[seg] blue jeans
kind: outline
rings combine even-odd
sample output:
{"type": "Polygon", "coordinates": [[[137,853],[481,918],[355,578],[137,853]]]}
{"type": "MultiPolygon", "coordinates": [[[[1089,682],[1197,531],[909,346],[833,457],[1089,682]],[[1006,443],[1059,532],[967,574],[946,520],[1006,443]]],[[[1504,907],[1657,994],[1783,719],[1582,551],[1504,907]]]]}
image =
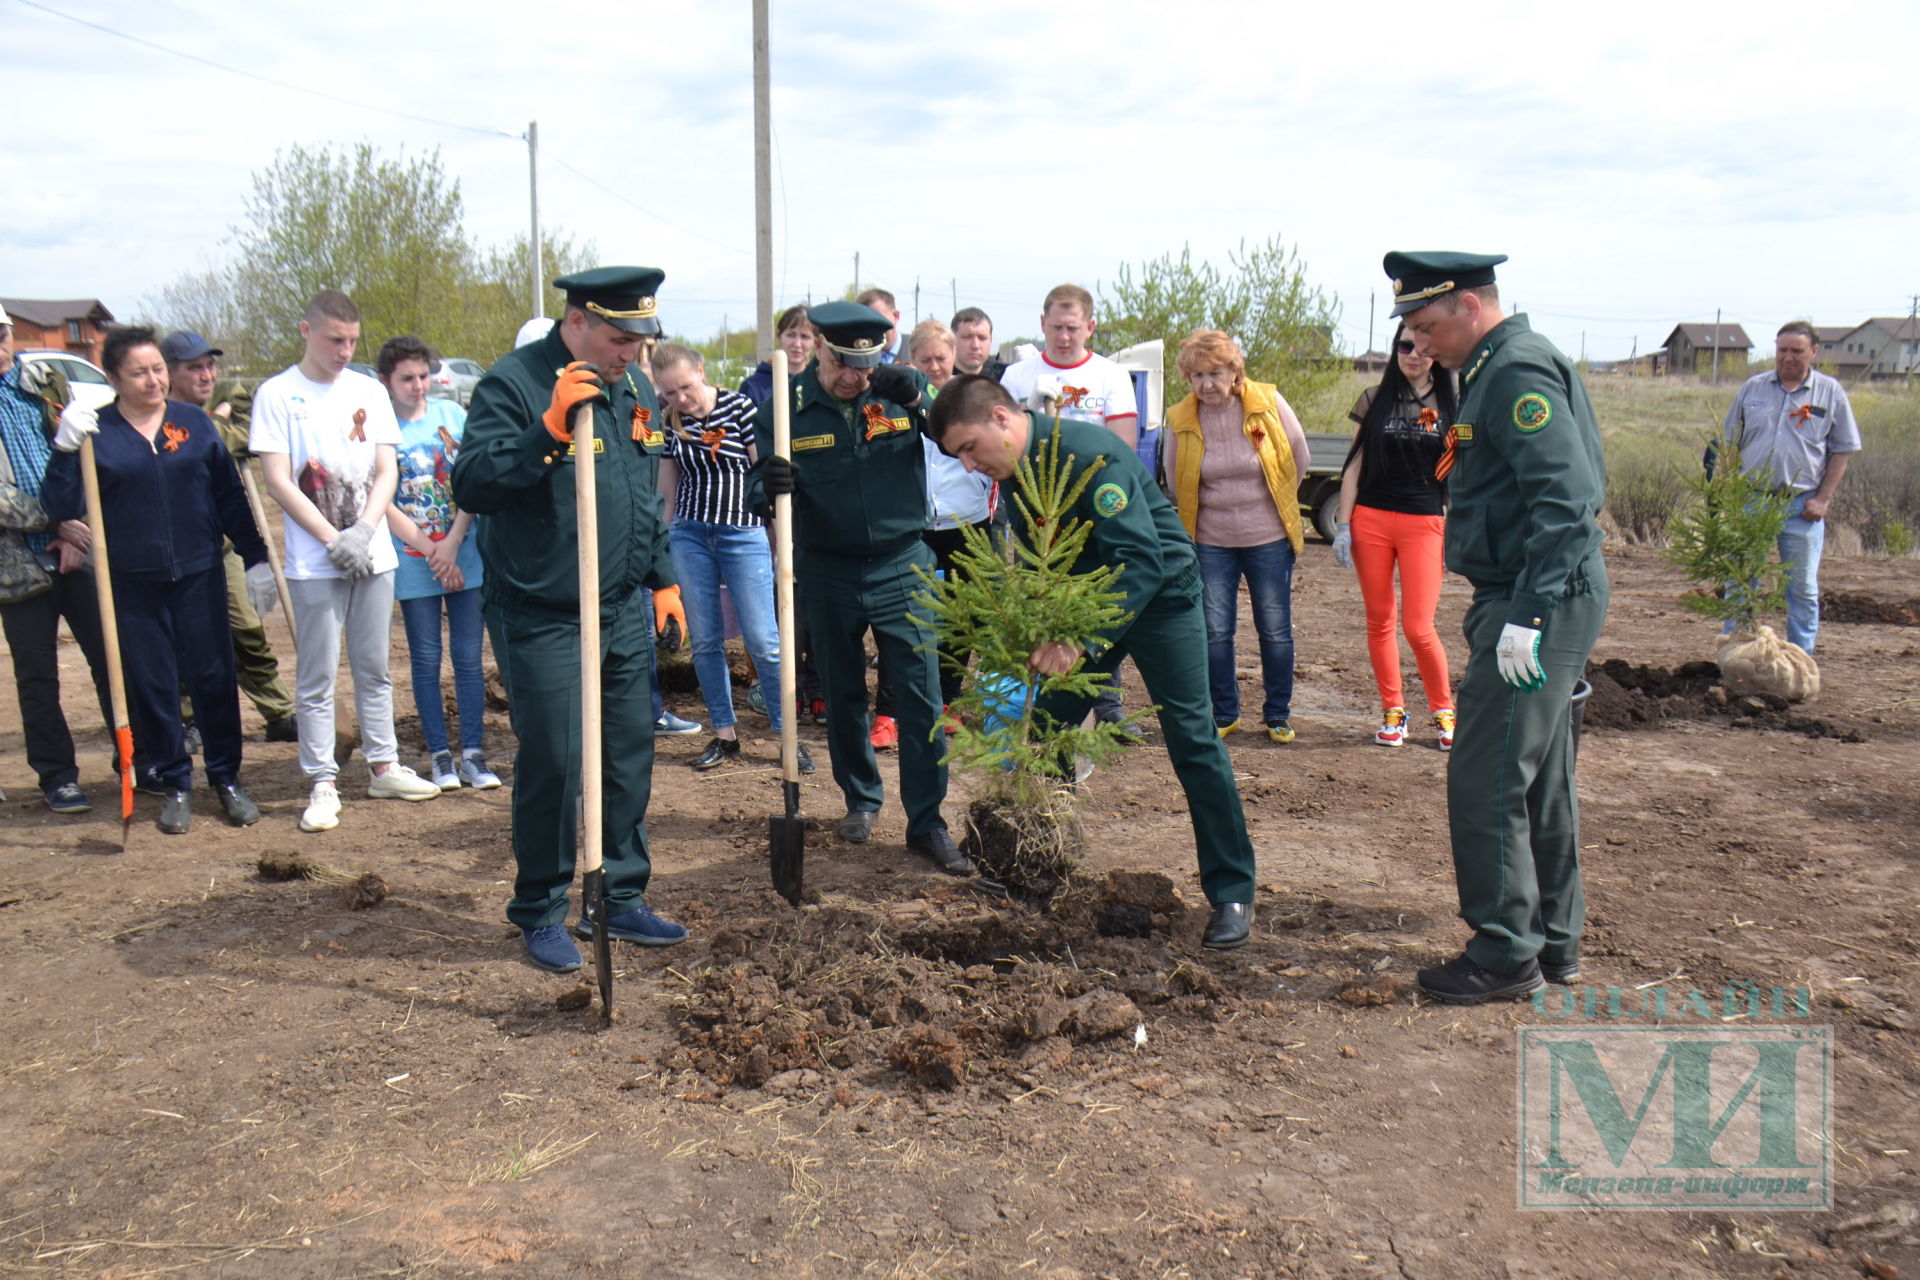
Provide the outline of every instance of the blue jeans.
{"type": "MultiPolygon", "coordinates": [[[[1826,520],[1808,521],[1801,516],[1809,493],[1795,495],[1787,509],[1787,518],[1777,539],[1777,551],[1786,573],[1786,639],[1811,655],[1816,643],[1820,614],[1819,566],[1824,548],[1826,520]]],[[[1732,623],[1723,627],[1723,634],[1731,634],[1732,623]]]]}
{"type": "Polygon", "coordinates": [[[482,663],[483,625],[479,587],[454,593],[405,599],[399,602],[409,653],[412,689],[422,731],[430,756],[450,750],[440,681],[442,660],[441,617],[444,606],[453,670],[462,750],[480,751],[484,736],[484,679],[482,663]]]}
{"type": "Polygon", "coordinates": [[[729,668],[724,648],[724,620],[719,588],[725,582],[746,648],[758,674],[775,734],[782,728],[777,684],[769,694],[767,682],[777,680],[780,656],[776,618],[771,547],[764,527],[716,524],[677,518],[672,526],[671,553],[687,613],[695,671],[715,730],[733,727],[736,722],[732,700],[729,668]]]}
{"type": "Polygon", "coordinates": [[[1264,685],[1263,724],[1275,725],[1289,720],[1294,678],[1294,644],[1291,626],[1291,583],[1296,554],[1285,538],[1269,544],[1241,548],[1201,545],[1197,547],[1203,586],[1210,689],[1215,726],[1226,726],[1241,718],[1234,647],[1239,583],[1243,575],[1248,586],[1260,648],[1264,685]]]}

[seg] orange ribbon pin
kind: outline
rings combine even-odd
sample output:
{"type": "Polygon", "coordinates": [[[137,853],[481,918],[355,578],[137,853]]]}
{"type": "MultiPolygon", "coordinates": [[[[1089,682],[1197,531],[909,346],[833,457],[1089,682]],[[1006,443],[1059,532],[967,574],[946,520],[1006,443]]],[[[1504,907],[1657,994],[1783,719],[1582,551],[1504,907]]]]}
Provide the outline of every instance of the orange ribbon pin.
{"type": "Polygon", "coordinates": [[[1801,405],[1787,416],[1796,419],[1803,428],[1814,416],[1813,407],[1811,403],[1801,405]]]}
{"type": "Polygon", "coordinates": [[[180,444],[184,442],[190,438],[188,430],[175,426],[171,421],[163,423],[162,433],[165,441],[163,447],[170,452],[178,452],[180,444]]]}
{"type": "Polygon", "coordinates": [[[352,419],[353,425],[349,433],[349,440],[363,442],[367,439],[363,428],[367,417],[365,408],[355,409],[352,419]]]}
{"type": "Polygon", "coordinates": [[[864,413],[867,424],[865,439],[871,442],[878,434],[891,430],[891,425],[884,408],[876,403],[869,403],[864,406],[864,413]]]}
{"type": "Polygon", "coordinates": [[[1439,415],[1433,407],[1422,407],[1418,417],[1418,422],[1424,430],[1430,433],[1436,431],[1439,415]]]}

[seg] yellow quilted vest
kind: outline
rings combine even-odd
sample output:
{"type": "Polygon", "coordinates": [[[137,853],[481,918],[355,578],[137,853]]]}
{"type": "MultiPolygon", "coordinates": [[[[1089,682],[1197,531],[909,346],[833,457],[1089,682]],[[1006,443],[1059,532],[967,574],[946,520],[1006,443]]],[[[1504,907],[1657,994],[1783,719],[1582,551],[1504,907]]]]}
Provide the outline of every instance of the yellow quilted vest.
{"type": "MultiPolygon", "coordinates": [[[[1289,541],[1297,555],[1304,547],[1303,528],[1297,494],[1299,477],[1278,410],[1279,398],[1275,386],[1247,381],[1240,394],[1244,412],[1243,429],[1256,454],[1289,541]]],[[[1190,536],[1196,535],[1201,470],[1205,445],[1199,422],[1197,397],[1191,394],[1169,410],[1167,425],[1176,435],[1174,504],[1190,536]]]]}

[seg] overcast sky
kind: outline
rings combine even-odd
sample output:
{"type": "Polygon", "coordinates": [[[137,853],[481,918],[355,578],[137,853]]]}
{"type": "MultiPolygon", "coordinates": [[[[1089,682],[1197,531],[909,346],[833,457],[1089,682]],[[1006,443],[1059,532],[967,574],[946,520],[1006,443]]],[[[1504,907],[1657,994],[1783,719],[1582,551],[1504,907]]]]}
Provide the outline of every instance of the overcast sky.
{"type": "MultiPolygon", "coordinates": [[[[1035,332],[1040,299],[1054,283],[1112,281],[1117,265],[1191,247],[1221,265],[1237,242],[1282,234],[1341,305],[1344,349],[1367,346],[1370,290],[1381,298],[1373,345],[1385,344],[1386,249],[1449,248],[1510,254],[1502,291],[1570,354],[1609,359],[1657,346],[1676,321],[1739,321],[1764,351],[1785,319],[1837,324],[1906,311],[1920,286],[1920,96],[1912,89],[1920,7],[1909,3],[1466,5],[1235,3],[772,3],[775,279],[779,304],[838,293],[854,276],[892,288],[909,314],[947,318],[957,298],[991,311],[1003,336],[1035,332]]],[[[528,222],[526,122],[540,123],[545,225],[598,244],[601,262],[661,265],[668,327],[698,336],[754,311],[750,4],[741,0],[572,6],[189,0],[0,0],[0,70],[10,126],[0,165],[0,296],[98,297],[124,318],[173,278],[221,259],[256,170],[286,143],[372,144],[388,155],[439,148],[479,242],[503,243],[528,222]],[[348,105],[212,68],[183,54],[365,105],[348,105]]]]}

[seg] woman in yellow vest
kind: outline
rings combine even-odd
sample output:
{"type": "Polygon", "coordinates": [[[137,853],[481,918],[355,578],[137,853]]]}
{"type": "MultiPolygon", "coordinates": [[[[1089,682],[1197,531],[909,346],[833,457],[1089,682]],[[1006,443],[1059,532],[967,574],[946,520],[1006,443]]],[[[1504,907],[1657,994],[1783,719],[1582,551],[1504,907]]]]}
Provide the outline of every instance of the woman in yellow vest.
{"type": "Polygon", "coordinates": [[[1297,486],[1310,461],[1305,434],[1293,410],[1272,385],[1246,382],[1244,355],[1224,331],[1197,329],[1182,344],[1176,364],[1194,392],[1169,410],[1163,460],[1178,514],[1197,545],[1203,582],[1211,694],[1215,724],[1223,738],[1241,723],[1234,648],[1240,580],[1246,580],[1261,652],[1264,692],[1262,719],[1272,742],[1288,743],[1296,736],[1289,720],[1295,658],[1290,616],[1293,567],[1303,543],[1297,486]]]}

